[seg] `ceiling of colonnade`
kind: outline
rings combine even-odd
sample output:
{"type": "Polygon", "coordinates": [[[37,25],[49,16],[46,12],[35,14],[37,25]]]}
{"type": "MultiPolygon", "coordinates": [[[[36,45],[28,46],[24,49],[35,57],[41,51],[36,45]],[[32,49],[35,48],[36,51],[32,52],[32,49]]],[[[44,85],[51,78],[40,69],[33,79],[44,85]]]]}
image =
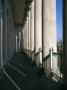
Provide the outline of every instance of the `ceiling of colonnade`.
{"type": "Polygon", "coordinates": [[[27,0],[11,0],[11,4],[13,13],[14,19],[16,24],[22,24],[23,22],[24,11],[25,5],[25,1],[29,1],[27,0]]]}

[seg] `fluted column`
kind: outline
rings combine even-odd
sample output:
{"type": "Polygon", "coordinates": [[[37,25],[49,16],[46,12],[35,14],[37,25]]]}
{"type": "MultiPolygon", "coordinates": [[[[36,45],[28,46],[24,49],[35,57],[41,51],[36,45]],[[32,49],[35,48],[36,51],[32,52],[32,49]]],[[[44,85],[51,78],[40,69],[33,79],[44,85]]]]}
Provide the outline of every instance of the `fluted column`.
{"type": "Polygon", "coordinates": [[[21,32],[19,32],[19,51],[21,48],[21,44],[20,46],[21,42],[21,32]]]}
{"type": "Polygon", "coordinates": [[[22,40],[23,46],[23,48],[28,50],[29,49],[28,44],[29,43],[28,40],[28,26],[29,28],[28,23],[28,16],[24,26],[22,33],[23,37],[23,42],[22,40]]]}
{"type": "Polygon", "coordinates": [[[5,63],[7,63],[8,55],[8,51],[7,46],[8,48],[7,42],[8,42],[7,38],[8,34],[7,36],[8,24],[8,20],[7,13],[7,9],[8,5],[6,0],[5,1],[5,63]]]}
{"type": "Polygon", "coordinates": [[[35,32],[34,37],[35,43],[34,41],[35,54],[35,60],[37,64],[38,65],[42,63],[42,51],[41,53],[42,45],[42,0],[34,0],[34,31],[35,29],[34,34],[35,32]]]}
{"type": "Polygon", "coordinates": [[[17,51],[17,34],[16,36],[16,53],[17,51]]]}
{"type": "Polygon", "coordinates": [[[30,19],[31,13],[31,11],[29,9],[28,16],[28,49],[29,51],[31,49],[30,44],[30,23],[31,25],[30,21],[31,17],[30,19]]]}
{"type": "Polygon", "coordinates": [[[29,26],[29,21],[28,23],[29,18],[27,17],[26,23],[27,27],[26,26],[26,31],[27,35],[26,33],[27,37],[26,40],[27,38],[27,51],[29,49],[28,44],[29,46],[29,36],[28,32],[29,26]]]}
{"type": "MultiPolygon", "coordinates": [[[[57,45],[56,32],[56,0],[43,0],[43,20],[42,18],[43,22],[43,58],[44,58],[49,54],[49,50],[53,48],[53,51],[56,52],[57,52],[57,45]]],[[[56,71],[57,71],[57,66],[58,68],[57,63],[58,63],[57,60],[58,59],[51,61],[51,65],[52,63],[51,68],[56,71]]]]}
{"type": "Polygon", "coordinates": [[[30,23],[31,35],[31,51],[35,50],[34,49],[34,0],[31,5],[31,18],[30,23]]]}
{"type": "Polygon", "coordinates": [[[34,0],[33,0],[31,4],[31,14],[30,27],[31,31],[30,32],[30,43],[31,47],[30,45],[31,49],[31,57],[33,62],[34,58],[34,0]]]}
{"type": "MultiPolygon", "coordinates": [[[[1,36],[0,36],[0,72],[1,72],[1,36]]],[[[0,0],[0,33],[1,33],[1,0],[0,0]]],[[[0,34],[1,35],[1,34],[0,34]]]]}
{"type": "Polygon", "coordinates": [[[23,30],[23,48],[26,49],[27,49],[27,37],[26,32],[27,24],[25,23],[23,30]]]}
{"type": "Polygon", "coordinates": [[[1,48],[0,46],[1,49],[0,51],[1,55],[1,59],[0,57],[1,63],[1,67],[3,70],[3,63],[4,65],[3,60],[3,11],[2,0],[1,3],[1,12],[0,10],[1,14],[0,25],[0,40],[1,38],[0,42],[1,46],[0,44],[1,48]]]}

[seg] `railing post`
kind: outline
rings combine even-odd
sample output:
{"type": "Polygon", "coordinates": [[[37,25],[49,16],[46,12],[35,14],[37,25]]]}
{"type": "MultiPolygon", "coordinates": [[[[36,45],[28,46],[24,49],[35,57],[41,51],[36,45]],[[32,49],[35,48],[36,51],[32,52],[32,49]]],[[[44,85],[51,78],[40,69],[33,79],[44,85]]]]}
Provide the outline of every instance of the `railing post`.
{"type": "Polygon", "coordinates": [[[49,53],[50,53],[50,57],[51,67],[51,71],[52,69],[52,58],[53,48],[54,47],[50,48],[49,53]]]}

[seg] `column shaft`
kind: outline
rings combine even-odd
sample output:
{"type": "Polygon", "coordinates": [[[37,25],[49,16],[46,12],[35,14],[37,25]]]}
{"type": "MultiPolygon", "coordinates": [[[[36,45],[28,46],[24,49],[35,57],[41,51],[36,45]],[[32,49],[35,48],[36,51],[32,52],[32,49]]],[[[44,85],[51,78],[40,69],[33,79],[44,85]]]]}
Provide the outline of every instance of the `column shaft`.
{"type": "MultiPolygon", "coordinates": [[[[48,0],[43,0],[43,58],[45,58],[49,53],[50,47],[52,49],[53,47],[53,51],[56,52],[57,52],[57,45],[56,32],[56,0],[50,0],[52,1],[48,0]]],[[[53,70],[53,71],[57,72],[58,64],[57,66],[58,61],[57,58],[54,58],[54,61],[51,57],[52,61],[51,59],[51,67],[53,70]]]]}
{"type": "Polygon", "coordinates": [[[26,33],[25,37],[26,43],[26,47],[27,51],[29,48],[28,44],[29,46],[28,42],[29,43],[28,35],[29,37],[28,32],[28,26],[29,28],[28,23],[28,16],[26,22],[25,28],[26,26],[25,33],[26,33]]]}
{"type": "Polygon", "coordinates": [[[1,36],[0,34],[1,38],[1,67],[3,70],[3,21],[2,12],[2,8],[1,11],[1,36]]]}
{"type": "Polygon", "coordinates": [[[31,19],[30,26],[31,32],[30,30],[31,34],[31,51],[35,50],[34,49],[34,0],[31,5],[31,19]]]}
{"type": "Polygon", "coordinates": [[[34,30],[35,35],[34,33],[34,38],[35,42],[34,40],[35,53],[35,59],[37,60],[35,60],[37,64],[41,64],[42,62],[42,52],[40,52],[39,51],[41,48],[42,50],[42,0],[34,0],[34,26],[35,32],[34,30]],[[38,51],[39,53],[38,55],[38,51]]]}
{"type": "Polygon", "coordinates": [[[52,1],[48,0],[43,0],[43,50],[44,48],[43,53],[43,57],[47,56],[49,53],[49,49],[53,47],[55,53],[56,51],[57,53],[57,46],[56,33],[56,0],[50,0],[52,1]]]}
{"type": "MultiPolygon", "coordinates": [[[[1,35],[0,37],[0,73],[1,71],[1,35]]],[[[1,33],[1,0],[0,1],[0,35],[1,33]]]]}
{"type": "Polygon", "coordinates": [[[27,21],[25,23],[23,30],[23,48],[27,50],[28,50],[28,42],[29,44],[28,39],[28,18],[27,16],[27,21]]]}
{"type": "Polygon", "coordinates": [[[30,45],[31,49],[31,57],[33,62],[34,60],[34,0],[31,4],[31,14],[30,27],[31,31],[30,32],[30,43],[31,47],[30,45]]]}
{"type": "Polygon", "coordinates": [[[28,48],[30,51],[30,23],[31,25],[30,20],[31,12],[29,10],[28,15],[28,48]]]}

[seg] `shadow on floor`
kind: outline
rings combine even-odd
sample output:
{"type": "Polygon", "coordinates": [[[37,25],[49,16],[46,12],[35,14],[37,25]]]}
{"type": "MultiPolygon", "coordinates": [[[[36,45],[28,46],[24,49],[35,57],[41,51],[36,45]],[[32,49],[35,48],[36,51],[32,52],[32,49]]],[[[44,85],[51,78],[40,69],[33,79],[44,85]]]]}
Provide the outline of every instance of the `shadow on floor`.
{"type": "Polygon", "coordinates": [[[33,63],[32,62],[31,60],[25,52],[17,52],[14,56],[9,62],[5,70],[6,74],[4,72],[0,80],[0,90],[62,90],[58,84],[58,83],[55,82],[50,79],[46,78],[45,75],[40,75],[39,70],[41,69],[38,67],[33,63]]]}

